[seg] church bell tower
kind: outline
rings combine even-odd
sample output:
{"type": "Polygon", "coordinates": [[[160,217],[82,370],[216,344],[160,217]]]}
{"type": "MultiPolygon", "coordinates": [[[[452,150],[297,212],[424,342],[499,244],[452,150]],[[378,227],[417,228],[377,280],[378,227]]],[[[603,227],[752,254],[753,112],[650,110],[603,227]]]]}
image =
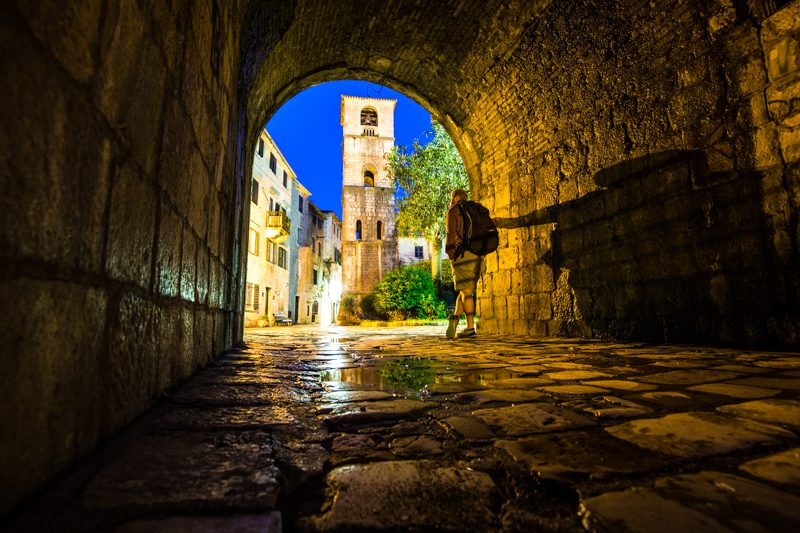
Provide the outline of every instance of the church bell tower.
{"type": "Polygon", "coordinates": [[[394,184],[388,173],[386,156],[394,146],[394,112],[397,100],[348,96],[343,95],[341,99],[341,124],[343,128],[342,250],[343,256],[343,288],[345,294],[360,295],[368,293],[383,274],[397,266],[397,238],[395,226],[395,195],[394,184]]]}

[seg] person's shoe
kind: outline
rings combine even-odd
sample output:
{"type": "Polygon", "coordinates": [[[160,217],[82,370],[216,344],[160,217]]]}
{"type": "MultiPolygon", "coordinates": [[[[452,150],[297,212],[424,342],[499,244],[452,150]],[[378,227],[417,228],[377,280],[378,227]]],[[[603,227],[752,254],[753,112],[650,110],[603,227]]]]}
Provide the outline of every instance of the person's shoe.
{"type": "Polygon", "coordinates": [[[460,317],[455,315],[450,315],[448,318],[448,326],[446,332],[446,337],[449,339],[454,339],[456,335],[456,330],[460,317]]]}
{"type": "Polygon", "coordinates": [[[457,335],[457,338],[463,338],[476,337],[476,332],[474,328],[469,328],[464,330],[457,335]]]}

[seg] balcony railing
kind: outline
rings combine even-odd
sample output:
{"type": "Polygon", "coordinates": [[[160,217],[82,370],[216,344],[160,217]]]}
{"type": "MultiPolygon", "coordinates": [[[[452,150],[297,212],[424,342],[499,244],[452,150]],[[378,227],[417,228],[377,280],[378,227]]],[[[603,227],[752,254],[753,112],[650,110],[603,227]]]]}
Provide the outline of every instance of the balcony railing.
{"type": "Polygon", "coordinates": [[[290,235],[291,222],[287,214],[282,211],[271,211],[266,213],[265,235],[267,238],[276,243],[283,243],[290,235]]]}

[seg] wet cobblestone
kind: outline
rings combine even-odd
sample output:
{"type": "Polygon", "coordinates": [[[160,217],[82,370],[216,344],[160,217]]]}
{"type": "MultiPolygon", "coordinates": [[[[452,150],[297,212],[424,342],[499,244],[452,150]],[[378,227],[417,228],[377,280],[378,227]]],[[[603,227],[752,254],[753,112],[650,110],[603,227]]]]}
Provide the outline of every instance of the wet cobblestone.
{"type": "Polygon", "coordinates": [[[290,327],[247,331],[247,345],[219,359],[165,398],[129,430],[107,444],[19,514],[11,530],[110,531],[243,530],[278,531],[400,530],[505,531],[548,530],[653,531],[668,529],[737,531],[788,530],[800,527],[800,461],[797,433],[800,428],[800,358],[797,354],[696,347],[487,337],[447,343],[442,328],[371,329],[290,327]]]}

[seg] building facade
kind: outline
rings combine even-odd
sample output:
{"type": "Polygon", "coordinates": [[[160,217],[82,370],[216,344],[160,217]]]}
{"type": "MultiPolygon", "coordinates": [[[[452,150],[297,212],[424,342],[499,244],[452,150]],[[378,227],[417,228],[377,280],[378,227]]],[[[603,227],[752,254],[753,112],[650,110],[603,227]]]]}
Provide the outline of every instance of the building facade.
{"type": "Polygon", "coordinates": [[[294,323],[330,325],[335,322],[341,296],[342,281],[341,224],[334,213],[320,211],[310,200],[311,192],[303,186],[269,134],[262,130],[254,158],[250,217],[245,315],[245,327],[274,325],[277,317],[289,319],[294,323]]]}
{"type": "Polygon", "coordinates": [[[298,248],[299,264],[297,303],[297,323],[328,325],[335,323],[342,292],[341,269],[341,226],[335,214],[329,211],[323,212],[312,202],[308,202],[304,209],[307,222],[304,237],[298,248]]]}
{"type": "MultiPolygon", "coordinates": [[[[433,247],[431,242],[422,236],[409,236],[403,235],[397,238],[398,244],[398,258],[399,264],[405,265],[409,265],[423,261],[431,260],[433,255],[433,247]]],[[[444,250],[444,242],[439,249],[444,250]]]]}
{"type": "Polygon", "coordinates": [[[279,313],[291,318],[292,280],[296,280],[297,263],[292,260],[291,251],[297,248],[297,238],[290,229],[298,223],[292,200],[299,190],[303,190],[291,168],[267,132],[262,130],[256,149],[253,168],[248,249],[247,278],[245,305],[245,326],[263,326],[274,322],[274,314],[279,313]]]}
{"type": "Polygon", "coordinates": [[[386,156],[394,146],[394,111],[397,100],[347,96],[342,95],[340,119],[343,131],[342,249],[344,270],[343,275],[344,293],[358,295],[366,294],[384,274],[397,266],[397,238],[395,226],[395,190],[386,166],[386,156]]]}

